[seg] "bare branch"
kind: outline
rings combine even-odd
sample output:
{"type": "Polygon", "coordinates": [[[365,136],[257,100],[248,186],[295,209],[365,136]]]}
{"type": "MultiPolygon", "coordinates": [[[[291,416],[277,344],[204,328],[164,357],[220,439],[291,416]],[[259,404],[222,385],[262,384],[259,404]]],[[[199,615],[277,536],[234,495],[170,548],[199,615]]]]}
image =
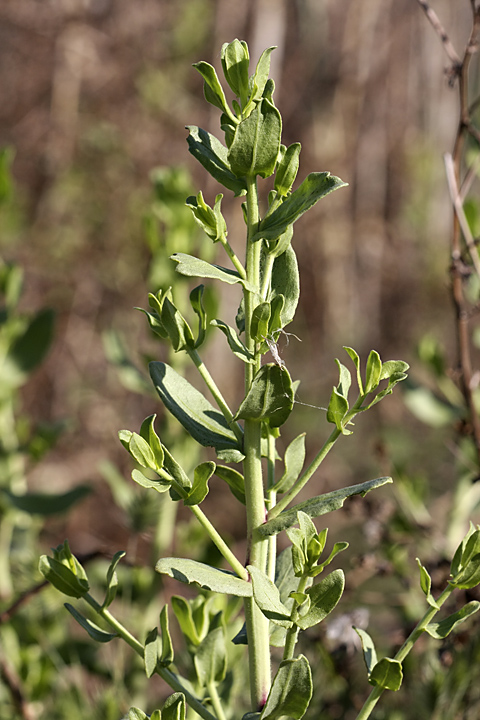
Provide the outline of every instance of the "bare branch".
{"type": "Polygon", "coordinates": [[[462,64],[461,60],[449,38],[436,13],[425,0],[417,0],[424,11],[429,21],[438,35],[441,41],[445,51],[453,67],[453,70],[457,73],[462,64]]]}
{"type": "Polygon", "coordinates": [[[466,217],[458,187],[456,178],[453,158],[450,153],[444,153],[444,160],[448,186],[452,203],[460,225],[473,265],[478,276],[480,277],[480,261],[474,237],[471,231],[466,217]]]}

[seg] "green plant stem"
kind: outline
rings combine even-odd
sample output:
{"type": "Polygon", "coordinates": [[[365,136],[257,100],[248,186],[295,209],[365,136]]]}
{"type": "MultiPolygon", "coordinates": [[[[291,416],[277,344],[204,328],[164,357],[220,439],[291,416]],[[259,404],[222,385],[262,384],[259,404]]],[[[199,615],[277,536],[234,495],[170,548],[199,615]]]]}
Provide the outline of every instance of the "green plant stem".
{"type": "MultiPolygon", "coordinates": [[[[276,453],[275,438],[271,432],[268,436],[267,476],[266,508],[269,512],[275,506],[277,494],[275,490],[272,489],[275,483],[275,457],[276,453]]],[[[268,536],[267,575],[273,583],[275,577],[276,558],[277,546],[277,540],[275,535],[268,536]]]]}
{"type": "Polygon", "coordinates": [[[197,351],[193,349],[188,349],[187,351],[199,372],[222,413],[229,426],[235,434],[240,443],[243,443],[243,434],[241,428],[235,420],[233,415],[221,392],[203,362],[197,351]]]}
{"type": "MultiPolygon", "coordinates": [[[[452,585],[448,585],[436,601],[438,608],[430,607],[404,642],[401,647],[395,655],[393,659],[401,663],[406,657],[412,649],[415,643],[424,632],[426,627],[433,619],[437,613],[439,608],[445,603],[455,589],[452,585]]],[[[365,702],[360,712],[357,716],[356,720],[365,720],[369,718],[375,706],[385,689],[379,686],[375,686],[365,702]]]]}
{"type": "MultiPolygon", "coordinates": [[[[264,494],[261,452],[261,423],[246,419],[244,438],[244,468],[247,526],[247,562],[264,572],[266,568],[268,541],[260,538],[254,533],[255,529],[265,522],[266,512],[264,494]]],[[[252,709],[256,711],[262,709],[266,701],[271,682],[269,638],[269,623],[252,598],[245,598],[245,616],[247,628],[252,709]]],[[[259,223],[258,197],[255,177],[247,177],[247,240],[246,259],[247,279],[251,285],[258,290],[260,279],[260,261],[261,243],[251,241],[259,223]]],[[[255,365],[247,364],[245,370],[245,392],[249,391],[255,373],[260,368],[261,356],[256,350],[255,341],[251,334],[251,318],[258,296],[258,292],[244,290],[245,310],[245,345],[255,356],[255,365]]]]}
{"type": "MultiPolygon", "coordinates": [[[[342,433],[337,427],[332,432],[323,446],[312,462],[287,493],[283,497],[268,515],[268,520],[275,518],[286,508],[304,487],[319,467],[342,433]]],[[[355,403],[346,415],[343,425],[346,427],[360,411],[365,395],[360,394],[355,403]]]]}
{"type": "Polygon", "coordinates": [[[249,575],[246,569],[236,557],[207,517],[197,504],[193,506],[189,506],[193,514],[198,520],[220,552],[240,578],[249,581],[249,575]]]}
{"type": "Polygon", "coordinates": [[[303,488],[307,483],[319,467],[341,434],[341,431],[335,428],[317,455],[308,467],[291,488],[283,497],[273,509],[269,512],[268,519],[272,519],[276,517],[284,510],[303,488]]]}
{"type": "Polygon", "coordinates": [[[226,720],[226,719],[217,689],[217,686],[215,682],[208,682],[207,685],[207,690],[209,694],[211,702],[216,714],[218,720],[226,720]]]}
{"type": "Polygon", "coordinates": [[[239,259],[226,239],[226,237],[221,237],[220,241],[232,263],[242,279],[246,279],[246,272],[244,267],[239,259]]]}
{"type": "MultiPolygon", "coordinates": [[[[83,598],[105,621],[141,658],[144,658],[144,647],[106,608],[102,608],[98,602],[87,592],[83,598]]],[[[157,665],[155,672],[175,691],[183,693],[187,701],[195,712],[196,712],[205,720],[221,720],[221,718],[217,718],[209,712],[198,698],[185,688],[178,676],[167,668],[157,665]]]]}
{"type": "MultiPolygon", "coordinates": [[[[235,556],[219,533],[205,514],[198,505],[188,505],[189,508],[205,530],[212,541],[220,552],[240,578],[249,581],[250,578],[247,570],[235,556]]],[[[185,500],[188,495],[187,491],[178,483],[170,478],[172,485],[177,493],[185,500]]]]}
{"type": "Polygon", "coordinates": [[[263,274],[261,291],[260,293],[263,301],[266,301],[267,296],[270,285],[272,270],[274,262],[276,256],[273,254],[267,254],[265,261],[265,265],[263,269],[263,274]]]}
{"type": "MultiPolygon", "coordinates": [[[[295,624],[298,617],[298,613],[299,603],[295,598],[293,605],[290,618],[293,623],[293,626],[287,630],[284,651],[283,660],[292,659],[294,655],[294,651],[298,634],[298,626],[295,624]]],[[[308,575],[300,578],[297,589],[297,592],[301,593],[305,593],[308,581],[308,575]]]]}

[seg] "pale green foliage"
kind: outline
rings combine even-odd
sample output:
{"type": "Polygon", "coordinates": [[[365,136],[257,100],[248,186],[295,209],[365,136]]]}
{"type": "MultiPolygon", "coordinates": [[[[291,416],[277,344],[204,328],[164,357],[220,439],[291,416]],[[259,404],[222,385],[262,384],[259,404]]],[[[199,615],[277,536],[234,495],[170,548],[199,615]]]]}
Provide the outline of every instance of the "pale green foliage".
{"type": "MultiPolygon", "coordinates": [[[[230,102],[214,68],[204,61],[194,66],[203,78],[205,99],[221,111],[220,124],[225,143],[200,128],[189,126],[188,149],[215,180],[237,196],[245,196],[244,217],[246,224],[245,263],[240,262],[228,241],[227,223],[221,212],[221,192],[210,207],[201,191],[186,200],[195,220],[211,241],[224,248],[230,268],[175,250],[171,257],[180,275],[225,283],[242,295],[236,319],[236,329],[219,318],[208,319],[203,303],[203,284],[190,293],[191,308],[198,321],[197,334],[177,306],[170,286],[150,295],[147,319],[154,333],[191,359],[215,404],[167,362],[151,362],[149,375],[165,408],[200,446],[212,448],[218,461],[201,462],[191,471],[185,470],[154,430],[155,415],[148,416],[138,433],[122,429],[119,438],[138,466],[131,475],[141,487],[169,493],[172,502],[183,500],[232,569],[228,571],[188,558],[161,557],[156,564],[157,572],[202,590],[194,601],[174,596],[171,603],[191,657],[192,682],[176,671],[166,608],[160,614],[160,630],[153,628],[143,643],[135,639],[106,609],[114,598],[116,556],[109,570],[107,597],[102,607],[92,599],[85,573],[68,552],[68,545],[41,561],[41,571],[60,591],[78,598],[82,596],[114,631],[107,634],[75,611],[74,616],[92,637],[105,642],[118,634],[144,659],[147,677],[157,673],[177,692],[151,718],[184,718],[185,702],[205,719],[239,716],[239,707],[228,708],[226,679],[232,651],[225,608],[215,613],[204,591],[243,599],[246,625],[234,638],[235,645],[248,643],[250,700],[242,699],[246,718],[265,720],[287,717],[301,720],[314,693],[309,659],[295,650],[299,633],[326,620],[341,598],[345,584],[344,572],[338,568],[323,576],[324,570],[349,545],[339,541],[326,553],[327,529],[318,531],[312,519],[341,508],[348,497],[365,494],[392,481],[385,476],[292,504],[338,439],[352,433],[353,419],[385,398],[406,376],[408,365],[402,361],[382,361],[376,350],[369,353],[363,377],[360,358],[353,348],[345,348],[355,368],[357,392],[352,402],[352,374],[338,359],[339,381],[332,391],[325,418],[334,428],[308,468],[304,470],[306,433],[301,434],[285,449],[282,472],[276,471],[278,437],[294,406],[294,383],[275,346],[286,325],[293,321],[300,293],[298,265],[293,244],[293,225],[321,199],[346,183],[327,172],[312,172],[293,190],[299,168],[300,143],[286,147],[281,143],[282,119],[274,103],[274,83],[268,77],[272,47],[264,52],[250,77],[247,43],[236,40],[222,47],[221,60],[226,82],[237,99],[230,102]],[[236,557],[201,508],[214,473],[227,483],[234,496],[246,509],[247,567],[236,557]],[[231,410],[198,353],[206,339],[208,321],[225,335],[229,349],[240,360],[245,379],[245,395],[237,410],[231,410]],[[274,176],[265,215],[260,217],[256,181],[274,176]],[[270,673],[270,643],[285,650],[273,679],[270,673]],[[276,558],[276,534],[286,529],[291,549],[276,558]],[[275,363],[263,363],[262,358],[270,350],[275,363]],[[272,472],[264,478],[264,457],[272,472]],[[227,466],[231,463],[244,463],[238,470],[227,466]]],[[[431,622],[453,587],[472,588],[480,579],[479,530],[472,531],[455,556],[449,587],[437,601],[432,597],[428,572],[421,566],[421,586],[430,607],[414,635],[396,657],[378,660],[372,639],[360,631],[370,681],[376,693],[401,687],[403,657],[422,631],[441,638],[479,608],[471,603],[443,622],[431,622]]],[[[126,720],[144,720],[143,711],[132,707],[126,720]]]]}

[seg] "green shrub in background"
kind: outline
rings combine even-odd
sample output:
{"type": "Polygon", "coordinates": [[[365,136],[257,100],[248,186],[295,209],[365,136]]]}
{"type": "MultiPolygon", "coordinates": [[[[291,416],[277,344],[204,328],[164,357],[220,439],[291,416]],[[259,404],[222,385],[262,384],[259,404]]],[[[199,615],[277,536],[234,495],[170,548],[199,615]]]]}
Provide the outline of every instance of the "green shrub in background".
{"type": "MultiPolygon", "coordinates": [[[[295,437],[281,456],[278,445],[281,431],[295,406],[296,386],[279,352],[279,340],[289,334],[285,328],[293,321],[300,291],[298,269],[292,242],[294,223],[323,197],[345,184],[327,172],[312,173],[293,189],[299,167],[300,143],[285,147],[281,142],[282,118],[273,101],[274,83],[268,76],[272,48],[265,50],[251,76],[247,44],[236,40],[222,47],[221,59],[225,80],[236,98],[230,105],[214,68],[204,61],[194,65],[204,79],[205,99],[220,110],[225,143],[198,127],[189,126],[188,149],[213,178],[237,197],[246,197],[242,207],[246,231],[243,263],[228,241],[227,225],[221,211],[222,193],[209,205],[201,192],[186,201],[195,219],[214,244],[219,242],[229,259],[228,267],[212,264],[209,257],[195,257],[176,244],[171,251],[179,275],[223,282],[242,293],[234,327],[222,319],[207,317],[202,284],[190,291],[191,312],[197,320],[194,330],[176,300],[176,284],[149,295],[148,321],[153,332],[191,360],[209,394],[209,399],[166,361],[150,363],[151,380],[164,406],[200,447],[213,448],[215,460],[204,460],[191,469],[157,433],[154,413],[145,419],[139,431],[121,430],[120,440],[137,464],[131,477],[155,498],[157,493],[189,509],[230,570],[190,558],[160,557],[155,571],[201,589],[195,599],[173,596],[170,604],[184,637],[184,649],[174,650],[167,603],[158,608],[159,620],[141,641],[110,611],[118,590],[117,570],[125,552],[116,553],[107,571],[105,591],[100,601],[93,596],[87,572],[65,543],[40,560],[41,573],[63,594],[87,602],[87,614],[68,602],[66,608],[93,639],[104,644],[122,638],[143,660],[146,677],[158,675],[175,691],[150,718],[185,718],[186,707],[204,718],[222,720],[244,713],[246,719],[272,720],[284,716],[299,719],[307,712],[313,693],[311,664],[297,649],[298,635],[326,619],[343,595],[345,580],[342,569],[325,570],[348,545],[338,541],[327,551],[327,528],[318,529],[312,520],[342,507],[348,497],[365,494],[392,481],[383,477],[294,503],[337,441],[353,432],[353,421],[392,392],[396,384],[406,379],[407,364],[401,361],[384,361],[372,350],[364,366],[353,348],[344,348],[354,372],[337,359],[339,379],[330,396],[324,419],[334,427],[305,469],[305,432],[295,437]],[[239,560],[201,507],[215,477],[227,484],[245,514],[246,561],[239,560]],[[244,371],[244,398],[233,410],[200,356],[208,323],[225,335],[225,350],[234,354],[244,371]],[[273,176],[265,212],[261,213],[258,183],[273,176]],[[277,535],[285,530],[291,544],[277,556],[277,535]],[[249,666],[240,660],[244,644],[249,666]],[[274,362],[263,362],[268,352],[274,362]]],[[[424,634],[442,640],[480,608],[478,601],[463,602],[459,609],[438,621],[437,615],[455,589],[471,589],[480,582],[480,530],[472,525],[455,552],[448,580],[439,595],[433,596],[431,576],[418,560],[425,611],[395,656],[379,658],[370,635],[358,628],[372,691],[356,717],[368,718],[385,689],[398,690],[402,684],[404,663],[415,642],[424,634]]],[[[132,706],[125,717],[131,720],[146,718],[144,711],[132,706]]],[[[315,706],[321,705],[322,687],[316,688],[315,706]]]]}

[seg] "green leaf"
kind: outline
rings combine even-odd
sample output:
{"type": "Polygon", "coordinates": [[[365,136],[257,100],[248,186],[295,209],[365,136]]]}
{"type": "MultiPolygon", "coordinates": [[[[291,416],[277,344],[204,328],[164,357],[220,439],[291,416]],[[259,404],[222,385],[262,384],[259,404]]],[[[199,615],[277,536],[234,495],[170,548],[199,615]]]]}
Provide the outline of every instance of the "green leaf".
{"type": "MultiPolygon", "coordinates": [[[[217,449],[227,449],[232,448],[240,450],[237,439],[221,413],[213,407],[209,401],[194,387],[167,364],[160,362],[151,362],[149,366],[151,378],[160,397],[165,406],[195,440],[204,446],[211,446],[217,449]]],[[[170,472],[165,458],[165,467],[170,472]]]]}
{"type": "Polygon", "coordinates": [[[178,263],[176,270],[181,274],[186,276],[207,278],[219,280],[228,284],[241,283],[247,290],[254,291],[253,286],[248,282],[239,276],[238,272],[212,264],[190,255],[183,253],[174,253],[170,258],[178,263]]]}
{"type": "Polygon", "coordinates": [[[229,467],[216,465],[215,474],[227,483],[233,495],[244,505],[246,504],[245,491],[245,483],[243,475],[234,469],[229,467]]]}
{"type": "Polygon", "coordinates": [[[480,582],[480,529],[477,529],[469,536],[461,556],[460,565],[460,570],[449,583],[455,587],[465,589],[470,589],[477,586],[480,582]]]}
{"type": "Polygon", "coordinates": [[[269,177],[274,171],[280,147],[281,129],[281,117],[279,112],[269,100],[263,99],[256,106],[249,116],[238,124],[232,144],[228,151],[228,160],[233,173],[240,178],[259,175],[263,178],[269,177]]]}
{"type": "Polygon", "coordinates": [[[156,470],[157,466],[155,456],[149,445],[143,437],[133,431],[128,444],[128,449],[131,455],[141,467],[156,470]]]}
{"type": "Polygon", "coordinates": [[[328,575],[318,583],[314,585],[306,591],[310,599],[310,610],[303,616],[299,617],[296,622],[298,626],[304,630],[317,624],[324,620],[327,615],[333,610],[339,601],[343,593],[345,583],[345,579],[343,571],[339,569],[334,571],[328,575]]]}
{"type": "Polygon", "coordinates": [[[188,559],[174,558],[162,558],[157,563],[155,569],[159,574],[166,574],[186,584],[195,584],[202,588],[215,592],[229,594],[242,597],[252,597],[252,589],[251,584],[237,577],[229,572],[217,569],[196,561],[188,559]]]}
{"type": "Polygon", "coordinates": [[[63,513],[70,509],[73,505],[81,500],[91,493],[92,487],[85,485],[79,485],[69,491],[59,494],[36,493],[16,494],[5,489],[0,490],[7,499],[9,503],[15,508],[31,515],[35,515],[48,516],[63,513]]]}
{"type": "Polygon", "coordinates": [[[299,157],[301,149],[301,144],[297,142],[289,146],[286,150],[281,160],[278,165],[275,176],[274,188],[279,195],[283,196],[287,196],[290,191],[298,173],[299,165],[299,157]]]}
{"type": "Polygon", "coordinates": [[[348,395],[351,384],[351,374],[349,370],[337,359],[334,361],[336,361],[339,371],[339,382],[337,386],[337,389],[340,395],[342,395],[348,401],[348,395]]]}
{"type": "Polygon", "coordinates": [[[75,619],[87,632],[91,638],[97,642],[104,643],[109,642],[118,636],[116,633],[109,633],[104,631],[91,621],[85,617],[72,606],[69,603],[65,603],[65,607],[75,619]]]}
{"type": "Polygon", "coordinates": [[[420,571],[420,582],[421,588],[425,595],[427,600],[428,604],[438,610],[440,609],[431,592],[431,578],[428,572],[419,559],[420,558],[416,558],[416,561],[419,567],[420,571]]]}
{"type": "Polygon", "coordinates": [[[281,295],[285,298],[281,313],[281,323],[283,328],[293,320],[298,303],[300,292],[300,286],[298,266],[296,255],[290,244],[285,251],[276,257],[273,264],[268,301],[273,304],[275,298],[281,295]]]}
{"type": "Polygon", "coordinates": [[[297,514],[300,509],[312,518],[317,517],[341,508],[347,498],[359,494],[363,496],[367,493],[374,489],[389,483],[393,482],[391,477],[382,477],[377,479],[351,486],[318,496],[305,501],[281,513],[275,518],[258,527],[255,532],[262,537],[269,536],[280,532],[294,525],[297,521],[297,514]]]}
{"type": "Polygon", "coordinates": [[[399,661],[388,658],[383,658],[373,668],[368,681],[373,685],[386,689],[397,691],[400,689],[403,679],[402,665],[399,661]]]}
{"type": "Polygon", "coordinates": [[[145,476],[142,472],[137,469],[133,469],[131,473],[132,479],[139,485],[147,489],[155,489],[158,493],[163,493],[167,491],[171,488],[171,482],[158,478],[152,479],[145,476]]]}
{"type": "Polygon", "coordinates": [[[331,192],[346,185],[343,181],[327,172],[317,172],[310,174],[292,194],[288,196],[280,206],[260,223],[259,230],[251,240],[255,241],[261,238],[272,240],[277,238],[287,230],[288,226],[295,222],[322,198],[331,192]]]}
{"type": "Polygon", "coordinates": [[[191,506],[198,505],[204,500],[208,493],[208,482],[215,471],[216,466],[214,462],[208,461],[197,466],[194,471],[194,479],[191,491],[188,496],[184,501],[185,506],[191,506]]]}
{"type": "Polygon", "coordinates": [[[50,582],[54,587],[67,596],[78,598],[82,597],[90,588],[87,578],[84,574],[79,576],[69,567],[57,559],[42,555],[39,562],[39,570],[46,580],[50,582]]]}
{"type": "Polygon", "coordinates": [[[262,342],[269,334],[269,323],[271,312],[271,307],[269,302],[263,302],[255,307],[252,314],[250,330],[252,338],[253,338],[258,342],[262,342]]]}
{"type": "MultiPolygon", "coordinates": [[[[184,317],[167,295],[162,299],[161,314],[161,321],[163,329],[167,334],[173,347],[174,352],[185,351],[193,348],[195,344],[192,331],[184,317]]],[[[179,268],[175,268],[180,272],[179,268]]]]}
{"type": "Polygon", "coordinates": [[[326,560],[320,564],[309,573],[310,576],[315,577],[323,571],[325,567],[329,565],[337,555],[345,550],[349,547],[349,542],[336,542],[330,554],[326,560]]]}
{"type": "Polygon", "coordinates": [[[370,676],[374,666],[377,664],[377,655],[373,640],[369,634],[365,631],[359,628],[354,627],[354,629],[358,635],[361,641],[365,663],[367,668],[368,675],[370,676]]]}
{"type": "Polygon", "coordinates": [[[348,354],[354,363],[356,369],[357,377],[357,381],[360,393],[362,395],[364,394],[363,385],[361,374],[360,361],[359,355],[357,353],[353,348],[344,345],[344,349],[348,354]]]}
{"type": "Polygon", "coordinates": [[[267,618],[280,625],[287,628],[291,627],[292,623],[290,619],[290,610],[284,605],[280,599],[279,590],[271,580],[259,569],[254,566],[248,565],[247,569],[251,575],[253,587],[253,596],[256,603],[267,618]]]}
{"type": "Polygon", "coordinates": [[[161,666],[166,667],[173,663],[174,659],[174,651],[171,637],[169,629],[168,605],[165,605],[160,612],[160,623],[162,646],[159,661],[161,666]]]}
{"type": "Polygon", "coordinates": [[[249,89],[249,56],[248,47],[245,42],[235,39],[230,43],[226,43],[222,46],[221,53],[221,60],[224,74],[228,84],[236,96],[240,98],[242,105],[246,105],[249,89]]]}
{"type": "Polygon", "coordinates": [[[286,660],[281,663],[273,681],[266,703],[260,715],[260,720],[275,720],[284,716],[297,720],[303,717],[309,705],[313,692],[313,687],[310,666],[305,656],[301,655],[291,660],[286,660]]]}
{"type": "MultiPolygon", "coordinates": [[[[188,476],[180,465],[171,454],[165,446],[163,446],[164,454],[164,468],[180,487],[184,489],[188,495],[191,488],[191,482],[188,476]]],[[[170,494],[173,500],[183,499],[176,492],[173,488],[170,488],[170,494]]]]}
{"type": "Polygon", "coordinates": [[[201,61],[193,64],[193,66],[202,76],[204,80],[204,94],[207,101],[227,114],[231,116],[231,112],[226,101],[225,95],[215,70],[213,66],[204,61],[201,61]]]}
{"type": "Polygon", "coordinates": [[[271,363],[262,366],[255,376],[251,386],[234,419],[250,419],[258,422],[268,421],[271,427],[279,427],[285,422],[293,409],[294,397],[291,378],[287,370],[271,363]]]}
{"type": "Polygon", "coordinates": [[[198,334],[194,346],[196,350],[204,343],[207,324],[207,315],[203,303],[204,285],[202,284],[192,290],[190,294],[190,302],[194,311],[198,317],[198,334]]]}
{"type": "Polygon", "coordinates": [[[107,586],[106,593],[102,608],[108,608],[115,598],[118,585],[118,580],[116,572],[116,568],[120,560],[126,555],[125,551],[118,551],[113,557],[107,572],[107,586]]]}
{"type": "Polygon", "coordinates": [[[150,720],[185,720],[186,714],[186,705],[185,696],[180,692],[176,692],[169,696],[164,703],[161,713],[161,717],[156,718],[155,719],[153,713],[150,720]]]}
{"type": "Polygon", "coordinates": [[[227,228],[225,220],[221,212],[221,201],[224,195],[220,194],[216,196],[214,210],[205,202],[201,190],[196,197],[193,196],[187,197],[186,204],[192,211],[194,218],[198,224],[211,239],[214,243],[219,241],[227,236],[227,228]]]}
{"type": "Polygon", "coordinates": [[[202,129],[195,126],[187,126],[189,133],[187,140],[190,153],[196,158],[212,177],[225,187],[234,192],[235,196],[240,196],[246,194],[246,184],[245,180],[237,178],[231,170],[227,155],[227,148],[214,136],[202,129]]]}
{"type": "Polygon", "coordinates": [[[204,617],[199,619],[204,621],[199,625],[195,620],[199,621],[198,612],[195,619],[193,616],[192,604],[180,596],[172,596],[171,600],[173,609],[183,635],[188,639],[191,644],[195,646],[199,645],[204,634],[203,630],[205,629],[208,619],[206,609],[206,603],[203,601],[202,608],[204,611],[204,617]]]}
{"type": "Polygon", "coordinates": [[[327,421],[336,425],[337,429],[346,435],[352,433],[344,426],[344,419],[348,412],[349,408],[348,402],[344,396],[340,393],[336,387],[333,388],[327,412],[327,421]]]}
{"type": "Polygon", "coordinates": [[[199,645],[194,656],[194,662],[198,680],[203,687],[208,686],[209,683],[220,683],[225,677],[227,666],[227,662],[225,640],[225,635],[223,627],[218,627],[209,632],[199,645]]]}
{"type": "Polygon", "coordinates": [[[389,379],[392,375],[404,374],[409,370],[409,364],[403,361],[397,361],[393,360],[391,361],[386,361],[384,364],[383,362],[380,376],[380,380],[389,379]]]}
{"type": "Polygon", "coordinates": [[[155,626],[148,634],[145,642],[144,653],[144,660],[145,670],[147,678],[151,678],[156,669],[159,655],[159,651],[157,639],[158,639],[158,631],[155,626]]]}
{"type": "Polygon", "coordinates": [[[44,359],[52,343],[54,332],[54,312],[48,308],[38,312],[34,317],[30,319],[23,333],[13,341],[0,367],[0,375],[2,384],[7,384],[12,387],[18,387],[22,385],[33,371],[44,359]]]}
{"type": "Polygon", "coordinates": [[[275,45],[264,50],[257,63],[256,69],[251,81],[252,87],[251,101],[259,101],[263,96],[268,77],[270,70],[270,56],[272,51],[276,49],[275,45]]]}
{"type": "Polygon", "coordinates": [[[127,714],[123,716],[122,720],[148,720],[148,716],[139,708],[132,707],[128,710],[127,714]]]}
{"type": "Polygon", "coordinates": [[[367,362],[366,371],[365,394],[368,394],[377,388],[381,378],[382,368],[382,362],[379,355],[376,351],[372,350],[369,355],[367,362]]]}
{"type": "Polygon", "coordinates": [[[251,364],[255,362],[253,354],[249,351],[240,339],[234,329],[222,321],[217,319],[213,319],[210,324],[215,327],[219,328],[223,332],[227,339],[228,344],[234,355],[244,362],[251,364]]]}
{"type": "Polygon", "coordinates": [[[278,493],[284,493],[288,491],[297,480],[302,470],[305,459],[305,439],[306,433],[302,433],[293,440],[288,446],[285,452],[284,461],[284,472],[273,488],[278,493]]]}
{"type": "Polygon", "coordinates": [[[463,560],[466,546],[468,541],[474,534],[478,532],[478,527],[476,528],[474,524],[470,521],[469,529],[458,546],[453,557],[451,565],[451,576],[454,577],[458,574],[463,567],[463,560]]]}
{"type": "Polygon", "coordinates": [[[436,639],[442,639],[446,637],[461,624],[480,609],[480,602],[476,601],[471,601],[464,606],[459,610],[437,623],[433,622],[428,624],[425,629],[430,636],[436,639]]]}
{"type": "Polygon", "coordinates": [[[164,457],[164,453],[161,441],[156,432],[154,427],[154,423],[156,418],[156,414],[152,414],[145,419],[142,424],[140,430],[140,435],[148,444],[153,454],[156,468],[160,469],[163,467],[164,457]]]}

